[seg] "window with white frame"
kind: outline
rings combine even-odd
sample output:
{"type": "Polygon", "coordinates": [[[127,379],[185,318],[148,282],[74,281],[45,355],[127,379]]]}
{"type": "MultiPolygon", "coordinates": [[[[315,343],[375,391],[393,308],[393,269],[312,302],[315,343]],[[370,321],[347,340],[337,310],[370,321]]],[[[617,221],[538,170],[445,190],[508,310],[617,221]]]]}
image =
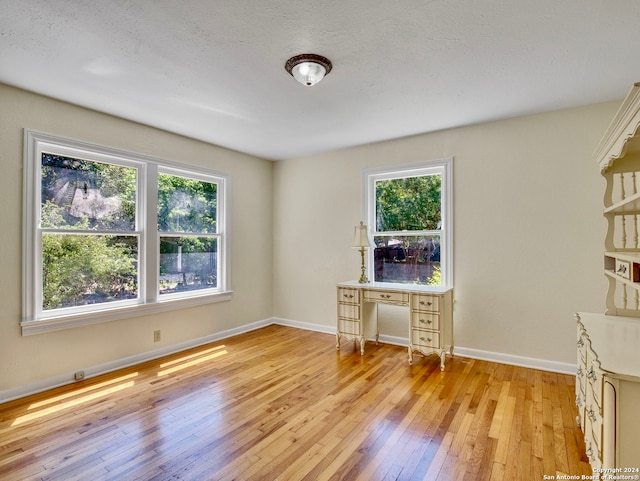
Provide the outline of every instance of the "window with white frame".
{"type": "Polygon", "coordinates": [[[425,285],[451,287],[453,270],[452,239],[452,158],[364,171],[364,209],[366,221],[371,231],[373,246],[368,253],[369,278],[377,282],[425,285]]]}
{"type": "Polygon", "coordinates": [[[218,199],[218,184],[203,177],[188,176],[182,172],[171,169],[163,168],[158,175],[158,229],[160,233],[160,277],[159,292],[161,296],[217,287],[219,275],[218,258],[218,246],[221,236],[217,231],[218,219],[217,211],[218,199]]]}
{"type": "Polygon", "coordinates": [[[23,235],[23,334],[126,317],[161,310],[229,299],[226,261],[225,195],[230,179],[223,174],[136,154],[25,130],[23,235]]]}

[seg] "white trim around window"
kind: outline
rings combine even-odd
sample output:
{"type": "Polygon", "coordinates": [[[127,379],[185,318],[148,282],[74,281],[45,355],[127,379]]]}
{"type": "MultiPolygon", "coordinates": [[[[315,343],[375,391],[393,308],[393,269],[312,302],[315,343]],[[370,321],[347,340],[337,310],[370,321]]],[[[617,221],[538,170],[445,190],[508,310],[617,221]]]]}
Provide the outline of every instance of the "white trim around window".
{"type": "MultiPolygon", "coordinates": [[[[381,180],[405,178],[436,174],[441,176],[441,215],[442,221],[441,228],[436,231],[441,240],[441,255],[440,259],[441,271],[441,287],[453,287],[453,157],[370,169],[365,170],[362,175],[363,189],[362,207],[364,222],[368,225],[371,238],[375,235],[376,218],[376,182],[381,180]]],[[[370,247],[367,251],[367,275],[369,279],[374,280],[374,249],[370,247]]],[[[429,235],[429,231],[404,231],[396,233],[400,235],[429,235]]]]}
{"type": "Polygon", "coordinates": [[[21,325],[23,335],[27,335],[143,315],[164,311],[229,300],[231,296],[231,279],[228,259],[230,254],[229,205],[231,178],[227,174],[143,155],[24,129],[23,209],[23,250],[22,301],[23,311],[21,325]],[[124,235],[138,239],[137,287],[137,298],[104,303],[47,310],[42,309],[43,302],[42,273],[43,264],[42,241],[43,233],[55,233],[57,229],[43,229],[41,225],[42,155],[44,153],[125,167],[136,170],[135,227],[130,231],[85,231],[74,229],[71,233],[105,235],[109,234],[124,235]],[[217,224],[216,228],[218,269],[217,285],[213,288],[189,291],[178,295],[159,295],[158,289],[160,272],[159,268],[158,197],[157,176],[159,171],[173,173],[189,178],[215,183],[217,187],[217,224]]]}

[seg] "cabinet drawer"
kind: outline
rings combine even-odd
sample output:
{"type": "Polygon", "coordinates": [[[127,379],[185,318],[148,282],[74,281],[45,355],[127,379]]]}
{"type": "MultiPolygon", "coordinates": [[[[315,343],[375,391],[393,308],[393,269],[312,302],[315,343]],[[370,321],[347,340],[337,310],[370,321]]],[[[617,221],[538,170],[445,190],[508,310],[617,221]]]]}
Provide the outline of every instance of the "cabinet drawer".
{"type": "Polygon", "coordinates": [[[586,365],[587,359],[587,351],[589,343],[588,337],[581,333],[580,334],[577,341],[578,363],[586,365]]]}
{"type": "Polygon", "coordinates": [[[364,294],[365,301],[386,303],[408,305],[408,293],[404,292],[388,291],[371,290],[367,290],[364,294]]]}
{"type": "Polygon", "coordinates": [[[342,318],[346,318],[356,320],[360,320],[360,306],[358,305],[338,303],[338,316],[342,318]]]}
{"type": "Polygon", "coordinates": [[[360,323],[359,321],[355,321],[343,319],[338,319],[338,329],[340,333],[344,334],[348,334],[360,336],[361,334],[360,323]]]}
{"type": "Polygon", "coordinates": [[[345,303],[360,304],[360,291],[357,289],[348,288],[344,288],[340,287],[337,294],[338,298],[338,302],[345,303]]]}
{"type": "Polygon", "coordinates": [[[615,273],[619,276],[626,279],[631,280],[631,263],[627,261],[616,259],[615,262],[615,273]]]}
{"type": "Polygon", "coordinates": [[[583,394],[579,392],[576,392],[576,401],[577,415],[578,413],[577,419],[579,427],[585,433],[585,402],[583,394]]]}
{"type": "Polygon", "coordinates": [[[422,329],[428,329],[436,331],[440,331],[439,319],[439,315],[436,313],[431,313],[412,311],[411,315],[412,323],[412,327],[422,329]]]}
{"type": "Polygon", "coordinates": [[[599,408],[594,404],[590,403],[587,407],[585,414],[589,421],[590,426],[591,430],[591,437],[594,443],[594,447],[600,455],[601,454],[602,438],[602,432],[603,426],[602,419],[599,412],[599,408]]]}
{"type": "Polygon", "coordinates": [[[418,346],[430,348],[440,348],[440,340],[439,333],[435,332],[412,329],[412,343],[414,346],[418,346]]]}
{"type": "Polygon", "coordinates": [[[578,365],[576,376],[576,395],[580,394],[582,396],[582,400],[586,398],[586,385],[587,381],[586,380],[587,370],[585,365],[578,365]]]}
{"type": "Polygon", "coordinates": [[[602,443],[601,445],[602,422],[597,408],[590,399],[587,399],[586,408],[584,412],[584,436],[586,449],[586,453],[591,465],[594,469],[602,464],[602,443]]]}
{"type": "Polygon", "coordinates": [[[413,294],[412,297],[411,309],[415,310],[428,311],[439,311],[439,296],[420,294],[413,294]]]}
{"type": "Polygon", "coordinates": [[[593,441],[590,435],[585,435],[585,440],[586,454],[589,460],[591,466],[593,470],[602,469],[602,459],[601,454],[597,445],[593,441]]]}
{"type": "Polygon", "coordinates": [[[601,411],[602,405],[602,397],[603,379],[602,372],[599,368],[598,361],[592,361],[586,374],[587,384],[587,399],[591,396],[601,411]]]}

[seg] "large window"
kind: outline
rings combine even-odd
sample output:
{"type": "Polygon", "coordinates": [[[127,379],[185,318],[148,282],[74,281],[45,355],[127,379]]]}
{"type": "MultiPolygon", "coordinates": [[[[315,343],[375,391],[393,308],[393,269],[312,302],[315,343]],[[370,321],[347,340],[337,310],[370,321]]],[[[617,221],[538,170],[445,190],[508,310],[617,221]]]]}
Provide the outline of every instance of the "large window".
{"type": "Polygon", "coordinates": [[[369,278],[377,282],[430,285],[448,287],[452,285],[452,186],[451,159],[440,160],[390,168],[371,170],[364,172],[365,214],[374,245],[369,251],[369,278]]]}
{"type": "Polygon", "coordinates": [[[52,154],[49,150],[40,153],[39,248],[41,252],[41,312],[58,311],[68,308],[106,303],[127,299],[137,299],[139,295],[138,288],[139,244],[140,234],[136,228],[138,167],[88,161],[79,158],[52,154]]]}
{"type": "Polygon", "coordinates": [[[96,146],[25,130],[23,281],[23,332],[28,333],[90,323],[229,298],[226,264],[225,194],[229,180],[224,175],[136,154],[96,146]]]}

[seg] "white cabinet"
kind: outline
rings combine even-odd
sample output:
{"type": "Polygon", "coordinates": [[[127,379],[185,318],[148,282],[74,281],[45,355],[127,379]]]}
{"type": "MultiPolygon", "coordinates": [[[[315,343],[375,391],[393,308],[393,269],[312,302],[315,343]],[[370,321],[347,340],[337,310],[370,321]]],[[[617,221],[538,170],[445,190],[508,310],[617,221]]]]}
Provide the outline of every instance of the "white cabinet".
{"type": "Polygon", "coordinates": [[[594,470],[616,468],[621,475],[640,476],[639,472],[625,472],[640,468],[640,84],[635,84],[623,102],[594,153],[606,182],[604,197],[604,215],[607,222],[604,258],[604,272],[609,284],[606,297],[606,314],[580,313],[576,315],[578,331],[577,346],[576,404],[578,409],[577,420],[584,433],[586,453],[594,470]]]}
{"type": "MultiPolygon", "coordinates": [[[[640,469],[640,324],[636,318],[587,313],[576,313],[578,353],[577,357],[576,402],[578,410],[578,422],[584,434],[586,453],[594,471],[605,468],[640,469]]],[[[637,471],[629,475],[640,475],[637,471]]]]}

